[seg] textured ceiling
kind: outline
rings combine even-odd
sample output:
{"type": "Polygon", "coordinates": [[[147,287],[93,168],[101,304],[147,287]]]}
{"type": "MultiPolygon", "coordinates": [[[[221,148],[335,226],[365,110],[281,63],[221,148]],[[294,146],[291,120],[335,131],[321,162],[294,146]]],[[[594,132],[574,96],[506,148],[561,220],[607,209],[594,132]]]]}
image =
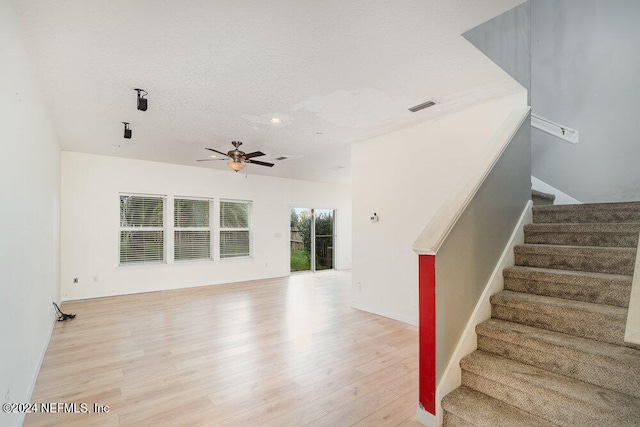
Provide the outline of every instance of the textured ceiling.
{"type": "Polygon", "coordinates": [[[222,161],[195,162],[208,156],[205,146],[228,152],[231,140],[242,140],[245,152],[260,150],[268,155],[257,159],[277,163],[272,169],[249,164],[247,173],[344,183],[350,182],[350,144],[421,121],[432,119],[521,89],[518,84],[459,35],[516,5],[523,0],[454,0],[352,1],[164,0],[15,0],[15,4],[32,61],[63,150],[229,170],[222,161]],[[147,112],[136,111],[136,87],[149,91],[147,112]],[[433,98],[438,105],[413,114],[407,108],[433,98]],[[123,139],[123,121],[131,122],[132,140],[123,139]],[[271,116],[283,119],[281,125],[268,122],[271,116]],[[286,155],[288,160],[273,160],[286,155]]]}

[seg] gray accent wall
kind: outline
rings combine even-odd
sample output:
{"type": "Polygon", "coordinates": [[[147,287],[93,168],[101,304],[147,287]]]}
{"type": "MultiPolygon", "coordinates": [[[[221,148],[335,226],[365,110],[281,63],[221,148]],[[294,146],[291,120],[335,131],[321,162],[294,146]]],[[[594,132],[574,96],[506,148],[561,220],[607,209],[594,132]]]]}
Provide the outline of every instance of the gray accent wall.
{"type": "Polygon", "coordinates": [[[531,73],[530,60],[530,12],[529,1],[528,1],[462,34],[465,38],[530,92],[531,73]]]}
{"type": "Polygon", "coordinates": [[[530,118],[528,117],[522,124],[459,219],[436,255],[436,334],[438,342],[436,361],[436,379],[440,380],[470,317],[492,274],[530,198],[530,168],[531,164],[530,149],[530,118]]]}
{"type": "Polygon", "coordinates": [[[531,0],[531,99],[532,113],[580,131],[580,143],[573,145],[536,129],[532,129],[532,175],[582,202],[610,202],[640,200],[640,33],[640,0],[531,0]]]}

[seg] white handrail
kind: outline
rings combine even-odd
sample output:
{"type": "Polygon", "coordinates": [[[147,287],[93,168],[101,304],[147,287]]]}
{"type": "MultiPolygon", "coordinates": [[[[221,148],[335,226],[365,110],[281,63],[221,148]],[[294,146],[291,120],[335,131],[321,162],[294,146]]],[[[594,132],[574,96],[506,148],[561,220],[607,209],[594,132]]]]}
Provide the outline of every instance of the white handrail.
{"type": "Polygon", "coordinates": [[[579,141],[579,132],[576,130],[531,113],[531,126],[564,140],[573,144],[577,144],[579,141]]]}

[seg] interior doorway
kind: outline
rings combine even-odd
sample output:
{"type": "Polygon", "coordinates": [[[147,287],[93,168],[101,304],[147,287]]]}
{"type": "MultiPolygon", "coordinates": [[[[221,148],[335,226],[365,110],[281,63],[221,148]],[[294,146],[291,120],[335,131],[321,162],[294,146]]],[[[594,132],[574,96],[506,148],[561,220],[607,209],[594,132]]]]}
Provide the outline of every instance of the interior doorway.
{"type": "Polygon", "coordinates": [[[334,268],[335,218],[335,210],[331,209],[303,208],[290,208],[290,272],[327,270],[334,268]]]}

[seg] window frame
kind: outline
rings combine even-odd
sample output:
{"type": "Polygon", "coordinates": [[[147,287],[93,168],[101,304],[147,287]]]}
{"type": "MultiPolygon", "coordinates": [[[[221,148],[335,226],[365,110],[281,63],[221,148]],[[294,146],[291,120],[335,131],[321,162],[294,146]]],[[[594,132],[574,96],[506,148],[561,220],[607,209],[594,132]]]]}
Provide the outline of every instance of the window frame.
{"type": "Polygon", "coordinates": [[[174,263],[213,261],[214,259],[214,234],[214,198],[181,196],[174,196],[173,199],[173,249],[173,259],[174,263]],[[176,252],[178,238],[176,238],[178,232],[200,232],[205,231],[209,232],[209,257],[191,258],[176,258],[176,252]],[[201,201],[208,202],[208,227],[180,227],[176,225],[177,204],[176,202],[181,200],[201,201]]]}
{"type": "Polygon", "coordinates": [[[154,265],[167,264],[167,195],[131,193],[119,193],[118,196],[119,203],[118,207],[119,215],[118,240],[118,267],[124,267],[146,265],[154,265]],[[143,255],[139,260],[123,261],[122,256],[123,232],[161,232],[162,240],[162,260],[146,260],[143,255]],[[158,199],[162,201],[162,226],[147,226],[141,225],[123,226],[122,197],[131,197],[153,199],[158,199]]]}
{"type": "Polygon", "coordinates": [[[233,199],[220,199],[218,214],[218,225],[217,230],[218,242],[217,246],[218,250],[218,255],[220,260],[228,260],[253,258],[253,234],[252,227],[253,205],[253,201],[249,200],[233,199]],[[234,203],[247,205],[247,227],[223,227],[223,203],[234,203]],[[223,241],[222,234],[230,232],[248,232],[248,253],[236,255],[225,255],[222,247],[223,241]]]}

